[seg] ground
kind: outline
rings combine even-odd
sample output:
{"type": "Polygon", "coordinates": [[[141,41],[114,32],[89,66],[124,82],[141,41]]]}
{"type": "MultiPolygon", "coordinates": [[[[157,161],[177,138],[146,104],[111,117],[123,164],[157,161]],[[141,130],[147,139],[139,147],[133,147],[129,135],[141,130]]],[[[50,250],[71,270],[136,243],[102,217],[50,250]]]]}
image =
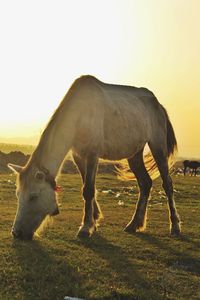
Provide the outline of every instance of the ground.
{"type": "Polygon", "coordinates": [[[81,182],[78,175],[62,175],[58,180],[63,189],[58,198],[62,204],[60,216],[54,217],[53,223],[43,232],[42,237],[37,237],[31,242],[16,241],[11,237],[10,232],[17,205],[15,197],[15,175],[0,175],[0,300],[16,299],[39,300],[63,300],[65,295],[87,299],[133,299],[137,300],[150,299],[156,300],[163,299],[200,299],[200,195],[200,178],[177,176],[173,177],[177,207],[182,221],[182,238],[170,238],[169,231],[168,212],[166,200],[161,188],[160,180],[155,181],[151,199],[149,203],[147,228],[145,233],[139,233],[131,235],[123,231],[123,228],[130,219],[134,210],[137,198],[137,187],[135,182],[125,182],[117,180],[114,176],[100,174],[97,181],[99,203],[104,214],[104,218],[99,229],[90,239],[83,240],[77,239],[76,234],[82,218],[82,202],[80,194],[81,182]]]}

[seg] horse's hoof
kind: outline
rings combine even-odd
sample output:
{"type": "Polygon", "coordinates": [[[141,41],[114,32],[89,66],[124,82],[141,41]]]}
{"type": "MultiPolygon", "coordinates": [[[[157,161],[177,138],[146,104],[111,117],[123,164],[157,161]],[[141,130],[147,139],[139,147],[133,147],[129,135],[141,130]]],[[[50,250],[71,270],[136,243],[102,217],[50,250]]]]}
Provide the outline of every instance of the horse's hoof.
{"type": "Polygon", "coordinates": [[[181,231],[180,228],[176,228],[178,227],[174,228],[171,228],[171,236],[178,237],[182,236],[181,235],[181,231]]]}
{"type": "Polygon", "coordinates": [[[92,236],[90,235],[92,235],[95,230],[96,232],[96,226],[88,228],[85,228],[81,226],[77,234],[77,237],[82,238],[88,238],[92,236]]]}
{"type": "Polygon", "coordinates": [[[136,229],[135,227],[130,226],[126,226],[124,229],[124,231],[130,234],[135,234],[137,230],[136,229]]]}
{"type": "Polygon", "coordinates": [[[181,228],[179,224],[180,223],[174,223],[176,224],[172,224],[171,228],[170,232],[171,230],[171,236],[175,236],[179,237],[181,234],[181,228]]]}
{"type": "Polygon", "coordinates": [[[91,235],[89,231],[87,231],[79,230],[77,234],[77,237],[80,238],[89,238],[91,235]]]}

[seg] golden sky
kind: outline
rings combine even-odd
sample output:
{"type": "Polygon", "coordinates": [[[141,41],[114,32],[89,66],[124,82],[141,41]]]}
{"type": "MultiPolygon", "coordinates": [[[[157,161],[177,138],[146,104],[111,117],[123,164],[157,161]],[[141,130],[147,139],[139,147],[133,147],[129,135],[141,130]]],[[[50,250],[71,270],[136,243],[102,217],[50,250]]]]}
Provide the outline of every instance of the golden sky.
{"type": "Polygon", "coordinates": [[[0,78],[1,82],[0,95],[0,134],[1,140],[8,138],[39,136],[52,113],[56,108],[73,80],[83,74],[92,74],[105,82],[116,83],[147,87],[155,93],[159,101],[165,106],[170,116],[178,139],[180,156],[200,157],[200,20],[199,16],[200,8],[200,0],[72,0],[33,1],[19,0],[0,1],[0,36],[1,40],[0,55],[0,78]]]}

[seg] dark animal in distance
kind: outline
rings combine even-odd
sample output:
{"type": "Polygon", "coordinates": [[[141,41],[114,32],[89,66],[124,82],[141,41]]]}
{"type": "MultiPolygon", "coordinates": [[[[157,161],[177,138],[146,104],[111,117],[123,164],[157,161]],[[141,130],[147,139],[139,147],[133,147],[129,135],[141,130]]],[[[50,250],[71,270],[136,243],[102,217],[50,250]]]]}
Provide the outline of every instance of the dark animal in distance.
{"type": "Polygon", "coordinates": [[[187,169],[188,167],[191,171],[190,173],[192,177],[193,175],[196,176],[197,174],[197,170],[200,166],[200,162],[196,161],[185,160],[184,162],[183,160],[184,171],[183,169],[184,175],[185,177],[187,169]]]}

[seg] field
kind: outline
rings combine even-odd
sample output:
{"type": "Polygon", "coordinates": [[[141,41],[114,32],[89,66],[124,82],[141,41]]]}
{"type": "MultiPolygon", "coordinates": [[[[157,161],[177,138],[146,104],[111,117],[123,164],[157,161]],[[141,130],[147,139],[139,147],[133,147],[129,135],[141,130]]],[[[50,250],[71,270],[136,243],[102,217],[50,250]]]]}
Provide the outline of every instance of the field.
{"type": "Polygon", "coordinates": [[[25,155],[27,154],[31,154],[35,148],[34,146],[30,145],[23,145],[4,143],[0,143],[0,151],[5,152],[3,153],[8,153],[14,151],[20,151],[24,153],[25,155]]]}
{"type": "Polygon", "coordinates": [[[128,182],[118,181],[114,176],[100,174],[97,181],[98,197],[105,218],[92,238],[84,240],[77,239],[76,234],[81,221],[82,209],[82,201],[80,195],[80,179],[78,175],[61,175],[58,181],[63,188],[63,192],[58,196],[62,205],[60,215],[54,218],[53,222],[43,233],[41,237],[37,237],[31,242],[20,242],[12,239],[10,232],[17,205],[15,198],[15,177],[10,175],[0,175],[0,295],[0,300],[18,299],[23,300],[63,300],[65,295],[87,299],[151,299],[155,300],[164,299],[200,299],[200,178],[182,177],[173,177],[177,207],[182,221],[182,229],[183,233],[181,238],[172,238],[169,234],[168,213],[166,200],[161,188],[160,180],[155,181],[148,211],[148,223],[146,232],[132,235],[123,232],[123,228],[130,219],[136,204],[137,196],[137,187],[135,182],[128,182]]]}

